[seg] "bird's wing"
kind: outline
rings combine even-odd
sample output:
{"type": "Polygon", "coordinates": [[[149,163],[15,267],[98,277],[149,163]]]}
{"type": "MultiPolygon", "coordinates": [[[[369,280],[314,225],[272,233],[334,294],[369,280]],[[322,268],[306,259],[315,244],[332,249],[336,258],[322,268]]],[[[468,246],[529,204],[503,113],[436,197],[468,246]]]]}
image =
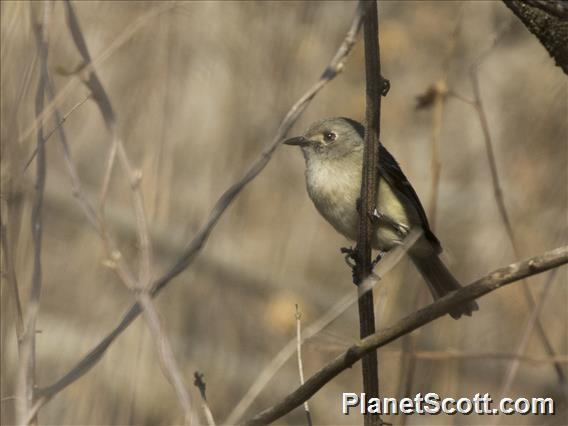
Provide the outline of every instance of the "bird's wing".
{"type": "Polygon", "coordinates": [[[379,174],[388,182],[391,187],[404,196],[413,204],[420,218],[426,238],[433,243],[434,247],[441,251],[441,246],[439,241],[430,229],[427,217],[419,198],[414,189],[402,171],[397,162],[387,149],[381,143],[379,154],[379,174]]]}
{"type": "MultiPolygon", "coordinates": [[[[427,217],[419,198],[412,186],[402,171],[396,160],[384,146],[380,143],[379,148],[379,174],[388,182],[391,187],[404,196],[414,205],[420,219],[426,239],[432,243],[434,248],[438,253],[442,251],[441,244],[430,228],[427,217]]],[[[365,138],[365,131],[366,127],[362,124],[354,120],[347,118],[342,118],[351,124],[353,128],[357,131],[363,141],[365,138]]]]}

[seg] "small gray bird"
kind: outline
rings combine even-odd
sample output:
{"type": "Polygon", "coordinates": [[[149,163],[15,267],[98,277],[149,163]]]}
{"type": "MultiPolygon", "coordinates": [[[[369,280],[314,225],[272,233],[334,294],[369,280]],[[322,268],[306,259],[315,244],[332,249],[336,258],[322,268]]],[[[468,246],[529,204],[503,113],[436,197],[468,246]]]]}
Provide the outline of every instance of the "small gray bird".
{"type": "MultiPolygon", "coordinates": [[[[358,202],[360,194],[364,145],[364,126],[358,122],[347,118],[327,118],[312,124],[303,136],[286,139],[283,144],[301,146],[306,164],[306,183],[308,193],[321,215],[341,234],[353,241],[357,241],[359,216],[358,202]]],[[[424,233],[409,251],[409,256],[425,280],[432,295],[435,300],[462,287],[438,257],[442,250],[439,240],[430,229],[425,212],[416,193],[394,158],[384,147],[380,144],[379,161],[379,184],[377,208],[374,215],[376,230],[372,243],[374,249],[386,252],[400,244],[412,228],[420,227],[424,233]]],[[[477,303],[470,302],[449,312],[452,317],[457,320],[463,314],[470,316],[478,307],[477,303]]]]}

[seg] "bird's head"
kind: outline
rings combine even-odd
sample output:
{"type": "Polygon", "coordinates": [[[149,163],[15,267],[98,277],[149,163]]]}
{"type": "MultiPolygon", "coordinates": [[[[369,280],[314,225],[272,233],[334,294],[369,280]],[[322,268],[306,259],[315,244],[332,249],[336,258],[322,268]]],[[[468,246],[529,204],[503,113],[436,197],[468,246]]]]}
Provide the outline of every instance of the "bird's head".
{"type": "Polygon", "coordinates": [[[364,145],[364,129],[363,125],[356,121],[346,118],[339,117],[324,119],[313,123],[303,135],[287,139],[282,143],[290,145],[300,146],[307,161],[312,160],[339,159],[348,155],[356,153],[362,153],[364,145]]]}

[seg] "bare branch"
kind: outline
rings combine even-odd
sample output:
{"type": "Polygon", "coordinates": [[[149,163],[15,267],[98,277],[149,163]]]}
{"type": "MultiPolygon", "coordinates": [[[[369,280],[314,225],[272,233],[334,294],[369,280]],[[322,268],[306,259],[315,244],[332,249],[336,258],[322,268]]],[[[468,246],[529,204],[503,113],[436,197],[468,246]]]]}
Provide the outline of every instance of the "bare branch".
{"type": "Polygon", "coordinates": [[[268,424],[280,418],[301,404],[313,395],[327,383],[341,372],[350,367],[367,353],[385,345],[445,315],[452,309],[519,280],[568,263],[568,246],[563,246],[528,259],[496,270],[471,284],[447,295],[426,307],[415,312],[400,320],[396,324],[363,339],[351,346],[344,352],[317,372],[301,386],[291,393],[280,402],[258,414],[244,424],[250,425],[261,425],[268,424]]]}
{"type": "Polygon", "coordinates": [[[184,420],[185,424],[190,424],[192,411],[189,394],[186,388],[183,380],[183,376],[178,366],[169,342],[164,331],[156,309],[151,297],[146,291],[142,291],[137,299],[139,303],[143,305],[143,313],[153,338],[155,344],[156,344],[161,362],[160,363],[164,375],[173,386],[184,413],[184,420]]]}
{"type": "MultiPolygon", "coordinates": [[[[252,165],[243,178],[231,186],[219,199],[210,214],[209,218],[172,267],[161,277],[153,283],[150,293],[154,296],[191,263],[197,254],[203,247],[210,233],[213,229],[221,216],[240,191],[262,171],[286,134],[319,91],[342,71],[347,57],[351,51],[362,23],[363,11],[359,7],[349,30],[341,45],[317,82],[293,105],[284,118],[272,142],[252,165]]],[[[54,383],[39,390],[45,401],[87,373],[101,358],[112,343],[132,322],[142,312],[139,304],[134,304],[125,314],[117,326],[98,344],[64,375],[54,383]]]]}
{"type": "MultiPolygon", "coordinates": [[[[100,220],[94,208],[90,202],[82,187],[81,182],[76,167],[72,161],[71,154],[67,140],[66,134],[62,126],[58,126],[54,129],[57,130],[59,136],[59,140],[63,150],[63,155],[71,180],[73,194],[78,201],[85,214],[90,223],[96,231],[100,233],[100,220]]],[[[51,78],[48,81],[47,92],[50,102],[55,98],[55,88],[51,78]]],[[[55,108],[54,113],[57,121],[61,122],[62,120],[59,115],[59,110],[55,108]]]]}
{"type": "MultiPolygon", "coordinates": [[[[365,65],[366,87],[366,124],[364,154],[364,161],[362,166],[361,203],[358,234],[356,263],[354,269],[354,283],[359,286],[372,272],[372,250],[371,241],[376,230],[370,220],[377,206],[378,192],[379,187],[378,182],[381,100],[384,82],[381,73],[379,35],[379,26],[377,0],[367,1],[369,7],[365,15],[364,26],[365,65]]],[[[363,385],[364,392],[371,397],[379,397],[378,361],[376,351],[370,351],[363,359],[362,365],[363,385]]],[[[369,291],[358,298],[360,333],[361,339],[375,332],[375,322],[373,292],[369,291]]],[[[373,414],[364,416],[364,422],[366,426],[383,424],[381,417],[373,414]]]]}

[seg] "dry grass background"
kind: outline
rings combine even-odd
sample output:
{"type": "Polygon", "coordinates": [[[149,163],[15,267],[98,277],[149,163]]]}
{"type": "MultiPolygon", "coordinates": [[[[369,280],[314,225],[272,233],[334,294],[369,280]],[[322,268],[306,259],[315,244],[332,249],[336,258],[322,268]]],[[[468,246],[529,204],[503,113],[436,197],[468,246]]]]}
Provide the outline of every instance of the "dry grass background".
{"type": "MultiPolygon", "coordinates": [[[[96,68],[118,114],[119,130],[134,165],[143,171],[142,183],[156,260],[155,275],[166,269],[203,222],[217,197],[242,174],[270,139],[286,110],[317,77],[346,33],[356,3],[354,2],[182,2],[144,25],[96,68]]],[[[381,2],[381,47],[383,70],[393,86],[383,105],[382,140],[399,161],[425,204],[429,198],[432,112],[415,110],[415,97],[441,77],[449,40],[459,15],[463,13],[449,75],[449,86],[471,99],[468,67],[502,35],[478,74],[505,196],[523,258],[560,245],[566,229],[567,199],[567,80],[536,40],[500,2],[381,2]]],[[[196,262],[159,296],[156,304],[195,402],[199,400],[192,384],[195,369],[205,374],[209,404],[218,421],[226,417],[262,369],[295,333],[294,303],[298,303],[306,326],[346,293],[356,291],[338,248],[349,244],[320,218],[304,190],[303,161],[298,150],[282,147],[260,176],[241,193],[222,219],[196,262]]],[[[44,216],[43,283],[37,341],[39,385],[49,384],[66,371],[114,325],[133,298],[105,264],[104,250],[73,197],[56,134],[47,146],[48,169],[44,216]]],[[[470,105],[449,98],[441,127],[441,180],[436,228],[451,269],[464,284],[516,259],[496,208],[479,120],[470,105]]],[[[34,135],[20,139],[34,119],[33,104],[39,71],[27,2],[1,2],[2,221],[6,225],[23,301],[27,300],[33,260],[30,220],[35,170],[22,170],[34,147],[34,135]]],[[[40,424],[174,424],[182,419],[174,392],[161,373],[145,322],[137,320],[90,373],[61,393],[40,411],[40,424]]],[[[417,350],[514,353],[530,312],[518,284],[481,298],[479,313],[457,322],[447,317],[425,326],[416,342],[417,350]]],[[[434,391],[446,397],[488,392],[497,398],[510,359],[418,360],[412,393],[434,391]]],[[[89,100],[72,114],[64,126],[84,185],[93,202],[97,199],[110,140],[95,104],[89,100]]],[[[357,44],[344,72],[317,96],[294,130],[299,133],[311,120],[341,114],[361,120],[364,115],[364,68],[362,43],[357,44]]],[[[76,10],[93,58],[108,48],[127,27],[157,4],[153,2],[75,2],[76,10]]],[[[354,306],[304,347],[304,371],[309,375],[358,338],[357,310],[354,306]]],[[[2,321],[1,396],[2,425],[14,422],[14,384],[17,359],[13,306],[3,274],[1,292],[2,321]]],[[[378,322],[386,326],[412,310],[413,293],[425,286],[412,266],[405,260],[382,281],[386,289],[378,322]]],[[[340,392],[361,390],[359,366],[337,377],[310,401],[315,424],[361,424],[359,417],[340,415],[340,392]]],[[[108,220],[130,262],[137,256],[135,224],[128,191],[120,172],[115,172],[108,201],[108,220]]],[[[568,354],[566,269],[560,271],[547,297],[541,319],[558,354],[568,354]]],[[[71,77],[56,73],[58,69],[72,70],[80,60],[66,28],[62,3],[54,4],[48,65],[60,90],[71,77]]],[[[560,403],[562,393],[550,362],[522,362],[510,396],[555,396],[560,403]]],[[[276,375],[249,411],[250,415],[276,401],[299,384],[296,362],[293,358],[276,375]]],[[[379,351],[382,394],[396,397],[400,383],[400,341],[379,351]]],[[[412,416],[407,424],[487,424],[492,418],[412,416]]],[[[501,419],[501,424],[566,424],[566,402],[551,419],[515,416],[501,419]]],[[[79,83],[65,98],[60,112],[65,113],[88,94],[79,83]]],[[[526,355],[545,357],[540,340],[533,334],[526,355]]],[[[288,425],[305,423],[300,409],[280,420],[288,425]]],[[[530,278],[532,293],[539,296],[545,275],[530,278]]]]}

